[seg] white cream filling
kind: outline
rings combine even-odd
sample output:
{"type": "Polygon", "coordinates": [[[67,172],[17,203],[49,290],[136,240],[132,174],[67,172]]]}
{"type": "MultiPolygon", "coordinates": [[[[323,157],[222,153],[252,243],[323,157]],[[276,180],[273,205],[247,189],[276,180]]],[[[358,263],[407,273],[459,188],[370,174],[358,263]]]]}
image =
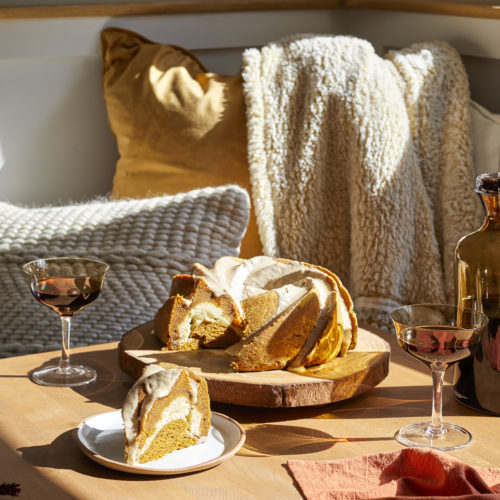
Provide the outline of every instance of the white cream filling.
{"type": "Polygon", "coordinates": [[[182,419],[186,420],[191,408],[191,404],[188,398],[181,396],[172,401],[169,406],[165,408],[160,419],[156,423],[153,433],[145,440],[144,444],[140,447],[134,442],[129,450],[129,457],[131,457],[132,463],[137,463],[141,455],[145,453],[153,441],[164,426],[174,421],[182,419]]]}
{"type": "Polygon", "coordinates": [[[201,412],[195,408],[193,408],[190,415],[190,430],[193,435],[199,437],[201,432],[201,428],[202,420],[203,416],[201,412]]]}
{"type": "Polygon", "coordinates": [[[198,400],[198,394],[200,383],[190,377],[190,392],[192,407],[189,419],[190,421],[190,431],[194,436],[199,437],[201,430],[202,414],[196,407],[198,400]]]}
{"type": "Polygon", "coordinates": [[[192,403],[195,404],[197,403],[198,399],[198,395],[199,383],[194,380],[190,378],[190,388],[192,403]]]}
{"type": "Polygon", "coordinates": [[[200,324],[214,322],[220,323],[225,326],[229,326],[232,321],[231,317],[225,316],[221,307],[209,302],[204,302],[192,307],[188,312],[185,318],[178,326],[178,330],[179,334],[178,338],[171,338],[172,347],[178,347],[189,340],[192,330],[199,326],[200,324]]]}

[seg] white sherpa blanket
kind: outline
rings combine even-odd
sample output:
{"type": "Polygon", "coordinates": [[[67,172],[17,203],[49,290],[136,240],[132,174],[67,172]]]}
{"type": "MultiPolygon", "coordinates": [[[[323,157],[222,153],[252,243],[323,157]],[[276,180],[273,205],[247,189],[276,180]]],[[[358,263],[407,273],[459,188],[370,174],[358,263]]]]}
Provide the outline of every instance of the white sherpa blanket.
{"type": "Polygon", "coordinates": [[[445,42],[422,43],[379,57],[369,42],[352,37],[300,35],[269,44],[260,50],[250,48],[243,55],[243,74],[247,113],[250,173],[254,205],[265,254],[307,261],[327,267],[338,274],[350,290],[359,320],[390,328],[390,311],[399,304],[425,302],[453,301],[453,251],[459,238],[476,227],[482,209],[473,191],[474,181],[469,132],[469,94],[468,79],[458,53],[445,42]]]}

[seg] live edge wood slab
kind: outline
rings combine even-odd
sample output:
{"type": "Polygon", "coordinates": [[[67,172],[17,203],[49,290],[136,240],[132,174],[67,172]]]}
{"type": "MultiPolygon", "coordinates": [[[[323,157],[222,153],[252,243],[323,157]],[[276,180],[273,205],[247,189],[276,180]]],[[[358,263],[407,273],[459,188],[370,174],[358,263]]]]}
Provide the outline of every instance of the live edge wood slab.
{"type": "Polygon", "coordinates": [[[147,364],[161,362],[166,362],[188,367],[206,379],[211,400],[216,402],[257,407],[294,407],[323,405],[347,399],[373,388],[387,376],[389,368],[390,348],[387,342],[375,334],[359,328],[357,348],[342,358],[337,358],[326,364],[303,373],[299,373],[286,370],[277,370],[261,372],[234,372],[229,366],[230,357],[221,349],[206,349],[195,351],[162,351],[163,343],[152,333],[152,322],[148,322],[131,330],[122,337],[118,348],[120,369],[134,378],[138,378],[147,364]]]}

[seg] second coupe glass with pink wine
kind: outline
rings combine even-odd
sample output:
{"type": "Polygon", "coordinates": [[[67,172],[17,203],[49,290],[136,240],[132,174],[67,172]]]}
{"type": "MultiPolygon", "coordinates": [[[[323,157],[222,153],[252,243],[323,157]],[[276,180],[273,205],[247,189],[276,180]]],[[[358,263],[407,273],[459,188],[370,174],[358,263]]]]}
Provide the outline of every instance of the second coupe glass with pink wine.
{"type": "Polygon", "coordinates": [[[400,307],[392,311],[392,318],[400,347],[413,357],[424,363],[430,368],[433,386],[432,403],[432,413],[430,421],[407,425],[399,430],[396,436],[397,441],[406,446],[427,447],[448,451],[464,447],[471,441],[472,437],[469,431],[460,426],[442,421],[442,394],[444,374],[449,366],[472,355],[479,346],[482,335],[489,321],[483,313],[469,309],[458,308],[452,305],[428,304],[419,304],[400,307]]]}

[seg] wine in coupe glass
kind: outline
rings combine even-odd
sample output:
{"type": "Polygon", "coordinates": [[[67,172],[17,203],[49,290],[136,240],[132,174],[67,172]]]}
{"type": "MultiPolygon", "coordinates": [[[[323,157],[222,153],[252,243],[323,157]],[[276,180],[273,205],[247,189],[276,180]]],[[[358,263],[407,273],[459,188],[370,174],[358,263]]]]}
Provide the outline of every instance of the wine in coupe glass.
{"type": "Polygon", "coordinates": [[[405,351],[428,366],[431,372],[433,385],[432,414],[430,421],[408,425],[399,430],[396,436],[397,441],[406,446],[427,447],[443,450],[453,450],[466,446],[472,439],[470,432],[460,426],[442,421],[442,394],[444,374],[449,366],[472,355],[479,346],[482,334],[488,323],[487,317],[482,313],[469,309],[459,309],[453,305],[419,304],[400,307],[394,310],[391,315],[395,327],[399,345],[405,351]]]}
{"type": "Polygon", "coordinates": [[[74,314],[97,298],[103,286],[104,278],[109,266],[103,262],[93,259],[62,257],[35,260],[24,265],[23,269],[33,295],[39,302],[53,310],[59,315],[62,325],[62,347],[59,365],[39,368],[32,373],[32,379],[39,384],[52,386],[80,386],[96,380],[96,372],[92,368],[80,365],[71,365],[69,352],[71,321],[74,314]]]}

